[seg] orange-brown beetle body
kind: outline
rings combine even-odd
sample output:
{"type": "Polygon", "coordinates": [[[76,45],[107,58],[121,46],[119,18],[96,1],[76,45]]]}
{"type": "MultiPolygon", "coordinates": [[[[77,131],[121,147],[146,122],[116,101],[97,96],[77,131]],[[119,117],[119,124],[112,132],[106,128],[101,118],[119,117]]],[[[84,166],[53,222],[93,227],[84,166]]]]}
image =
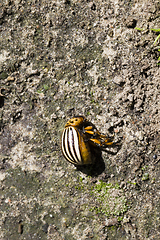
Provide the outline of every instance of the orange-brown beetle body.
{"type": "Polygon", "coordinates": [[[78,165],[82,165],[91,164],[94,162],[93,157],[91,151],[91,147],[98,147],[102,148],[113,144],[113,142],[111,142],[109,138],[108,138],[104,135],[100,134],[93,124],[88,121],[85,117],[81,116],[77,116],[77,117],[72,118],[66,123],[65,128],[62,133],[61,146],[62,152],[67,161],[68,161],[73,164],[78,165]]]}

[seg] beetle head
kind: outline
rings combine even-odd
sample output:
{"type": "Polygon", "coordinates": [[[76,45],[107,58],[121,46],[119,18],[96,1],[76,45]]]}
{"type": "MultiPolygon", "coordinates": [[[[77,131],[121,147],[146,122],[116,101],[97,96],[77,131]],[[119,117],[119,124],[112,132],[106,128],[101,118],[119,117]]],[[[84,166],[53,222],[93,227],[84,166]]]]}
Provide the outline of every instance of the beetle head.
{"type": "Polygon", "coordinates": [[[65,127],[73,126],[74,127],[81,127],[82,125],[82,123],[83,125],[86,120],[86,118],[82,116],[76,116],[72,118],[66,123],[65,127]]]}

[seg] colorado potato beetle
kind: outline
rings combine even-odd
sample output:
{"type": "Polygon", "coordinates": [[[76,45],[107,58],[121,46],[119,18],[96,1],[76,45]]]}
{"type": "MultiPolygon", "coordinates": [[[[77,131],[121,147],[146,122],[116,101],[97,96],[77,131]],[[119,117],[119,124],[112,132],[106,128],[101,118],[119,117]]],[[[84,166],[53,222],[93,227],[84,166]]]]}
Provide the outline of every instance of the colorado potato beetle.
{"type": "Polygon", "coordinates": [[[80,165],[93,164],[94,162],[94,157],[92,151],[91,152],[92,147],[101,148],[103,148],[109,145],[111,145],[114,143],[107,136],[100,133],[93,124],[88,121],[85,117],[81,116],[78,116],[71,118],[66,124],[64,129],[62,133],[61,142],[61,146],[62,152],[66,160],[75,165],[80,165]]]}

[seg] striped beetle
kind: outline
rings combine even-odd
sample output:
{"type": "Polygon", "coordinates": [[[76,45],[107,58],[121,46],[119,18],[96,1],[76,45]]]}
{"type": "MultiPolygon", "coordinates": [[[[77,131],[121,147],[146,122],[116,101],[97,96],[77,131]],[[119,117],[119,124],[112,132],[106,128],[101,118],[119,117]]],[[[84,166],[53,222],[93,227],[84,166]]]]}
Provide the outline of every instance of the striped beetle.
{"type": "Polygon", "coordinates": [[[66,124],[64,129],[62,133],[61,142],[61,146],[62,152],[67,161],[75,165],[80,165],[93,164],[94,162],[94,157],[92,151],[91,152],[92,147],[95,147],[104,148],[108,145],[112,145],[113,143],[107,136],[100,133],[93,124],[88,121],[85,117],[81,116],[78,116],[71,118],[66,124]]]}

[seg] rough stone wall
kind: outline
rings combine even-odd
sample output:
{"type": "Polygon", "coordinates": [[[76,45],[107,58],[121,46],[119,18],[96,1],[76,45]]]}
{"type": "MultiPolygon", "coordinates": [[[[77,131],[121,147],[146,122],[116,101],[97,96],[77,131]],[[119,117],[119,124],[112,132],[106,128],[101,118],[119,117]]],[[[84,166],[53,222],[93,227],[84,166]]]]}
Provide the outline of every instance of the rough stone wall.
{"type": "Polygon", "coordinates": [[[55,239],[59,240],[80,239],[111,240],[116,239],[160,239],[160,182],[160,134],[160,72],[158,62],[158,50],[159,40],[153,44],[159,33],[152,30],[160,28],[160,1],[146,0],[121,1],[57,0],[5,0],[0,3],[0,175],[1,186],[0,191],[0,239],[4,240],[25,239],[55,239]],[[118,147],[110,148],[103,152],[99,152],[96,165],[78,168],[63,159],[60,147],[60,137],[66,121],[74,115],[84,115],[102,132],[110,136],[114,135],[114,141],[119,143],[118,147]]]}

